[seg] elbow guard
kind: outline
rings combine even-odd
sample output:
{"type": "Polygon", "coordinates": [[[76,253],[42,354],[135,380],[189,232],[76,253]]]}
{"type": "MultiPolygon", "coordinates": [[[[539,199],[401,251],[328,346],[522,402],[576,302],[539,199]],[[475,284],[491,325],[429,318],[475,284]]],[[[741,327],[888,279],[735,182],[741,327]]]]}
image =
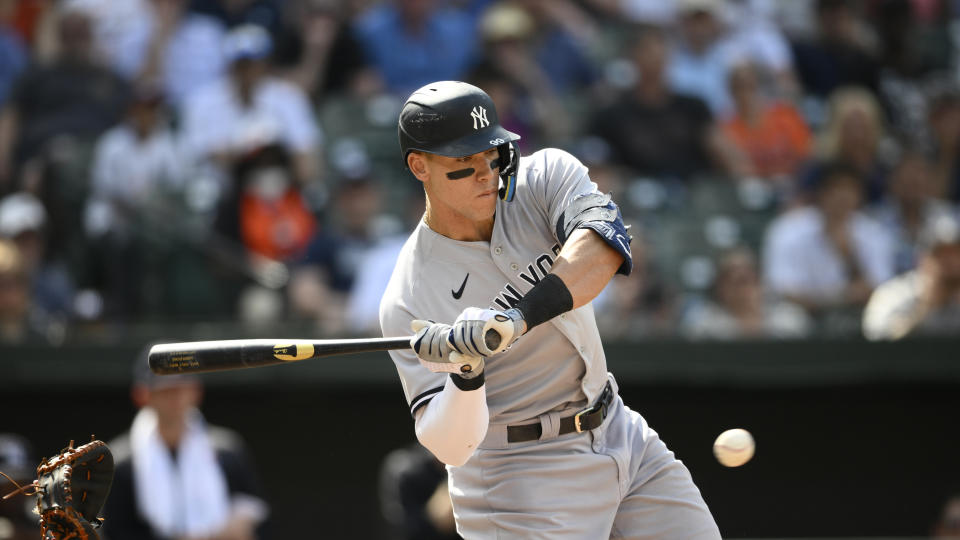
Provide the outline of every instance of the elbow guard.
{"type": "Polygon", "coordinates": [[[630,245],[632,238],[628,233],[629,226],[625,225],[620,210],[612,200],[609,194],[593,193],[588,193],[573,200],[560,216],[556,225],[557,238],[562,245],[574,230],[581,228],[588,228],[594,230],[611,247],[621,254],[625,260],[616,273],[629,275],[632,269],[632,256],[630,245]]]}

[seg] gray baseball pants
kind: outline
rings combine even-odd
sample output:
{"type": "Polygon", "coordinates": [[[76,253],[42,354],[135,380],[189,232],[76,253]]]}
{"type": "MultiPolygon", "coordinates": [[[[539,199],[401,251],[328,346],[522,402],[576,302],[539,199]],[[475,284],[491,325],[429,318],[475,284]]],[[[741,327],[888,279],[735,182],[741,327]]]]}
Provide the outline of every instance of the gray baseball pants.
{"type": "Polygon", "coordinates": [[[566,540],[631,539],[721,539],[717,525],[686,467],[673,454],[639,414],[627,408],[617,396],[603,425],[589,433],[556,436],[558,414],[540,417],[545,432],[541,440],[523,443],[506,443],[498,440],[497,426],[493,426],[484,443],[464,466],[450,468],[449,486],[459,533],[466,539],[559,539],[566,540]]]}

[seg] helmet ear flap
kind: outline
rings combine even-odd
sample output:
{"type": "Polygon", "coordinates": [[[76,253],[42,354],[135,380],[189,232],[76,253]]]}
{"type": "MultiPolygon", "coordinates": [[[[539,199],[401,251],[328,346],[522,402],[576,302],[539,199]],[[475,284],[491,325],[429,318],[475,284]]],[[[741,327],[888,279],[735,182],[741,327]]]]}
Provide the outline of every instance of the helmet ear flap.
{"type": "Polygon", "coordinates": [[[518,168],[520,155],[519,149],[514,143],[508,142],[498,146],[500,173],[500,186],[498,191],[500,199],[506,202],[512,201],[515,195],[518,168]]]}

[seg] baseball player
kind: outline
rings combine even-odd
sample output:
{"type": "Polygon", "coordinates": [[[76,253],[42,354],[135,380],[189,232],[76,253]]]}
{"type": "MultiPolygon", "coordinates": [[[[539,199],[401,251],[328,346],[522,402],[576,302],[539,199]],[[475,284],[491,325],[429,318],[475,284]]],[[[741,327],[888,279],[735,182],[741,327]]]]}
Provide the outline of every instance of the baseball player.
{"type": "Polygon", "coordinates": [[[617,206],[597,190],[580,161],[559,149],[545,149],[521,158],[514,143],[519,137],[501,127],[491,98],[480,89],[460,81],[430,83],[412,94],[400,112],[399,135],[404,162],[426,191],[426,214],[402,249],[379,311],[384,336],[413,334],[410,349],[392,352],[413,417],[418,440],[448,467],[450,492],[459,534],[469,539],[721,538],[716,525],[689,473],[639,414],[623,406],[614,378],[607,372],[604,353],[590,302],[616,273],[629,274],[631,267],[630,239],[617,206]]]}

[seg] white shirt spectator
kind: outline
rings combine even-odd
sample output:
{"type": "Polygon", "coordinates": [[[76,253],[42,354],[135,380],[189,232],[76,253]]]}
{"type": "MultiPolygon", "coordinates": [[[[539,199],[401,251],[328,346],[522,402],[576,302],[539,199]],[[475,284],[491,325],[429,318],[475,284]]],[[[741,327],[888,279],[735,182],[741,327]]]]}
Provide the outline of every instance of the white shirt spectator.
{"type": "Polygon", "coordinates": [[[309,101],[301,89],[283,80],[268,77],[259,84],[254,92],[251,107],[245,107],[239,100],[228,78],[224,77],[189,97],[182,112],[184,141],[187,148],[195,157],[202,158],[212,153],[227,151],[241,151],[271,142],[279,141],[295,152],[304,153],[313,152],[321,141],[321,133],[316,123],[309,101]]]}
{"type": "Polygon", "coordinates": [[[182,188],[186,173],[184,161],[173,133],[164,127],[158,129],[141,141],[127,124],[120,124],[104,134],[97,143],[92,164],[92,192],[86,215],[87,229],[90,234],[101,234],[123,222],[123,218],[117,214],[114,204],[118,203],[133,208],[141,206],[161,187],[176,189],[182,188]]]}
{"type": "MultiPolygon", "coordinates": [[[[826,299],[835,298],[842,294],[849,281],[842,258],[825,235],[822,215],[818,209],[809,207],[795,210],[781,216],[772,222],[767,232],[764,249],[764,280],[771,291],[777,294],[815,297],[826,299]]],[[[885,229],[862,213],[857,213],[849,221],[849,233],[860,268],[869,284],[875,287],[894,276],[894,256],[893,243],[885,229]]]]}

